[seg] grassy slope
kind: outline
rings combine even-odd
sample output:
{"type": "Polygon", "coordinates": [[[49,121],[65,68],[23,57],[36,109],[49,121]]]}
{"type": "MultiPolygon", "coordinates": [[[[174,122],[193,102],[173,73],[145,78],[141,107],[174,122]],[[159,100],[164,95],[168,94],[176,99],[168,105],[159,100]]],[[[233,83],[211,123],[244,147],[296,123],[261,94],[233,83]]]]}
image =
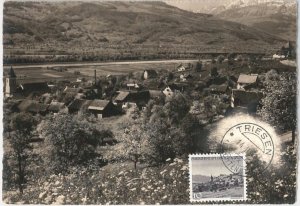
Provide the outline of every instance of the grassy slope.
{"type": "Polygon", "coordinates": [[[236,23],[225,21],[208,15],[191,13],[168,5],[160,2],[152,3],[154,2],[93,2],[95,3],[65,2],[48,3],[42,2],[38,3],[26,2],[6,2],[4,6],[4,40],[12,39],[16,46],[21,46],[27,43],[39,43],[52,42],[70,46],[77,45],[85,45],[108,41],[112,45],[136,43],[146,45],[170,44],[189,45],[208,45],[215,47],[222,48],[225,44],[239,46],[264,45],[269,46],[282,41],[281,39],[249,27],[236,23]]]}

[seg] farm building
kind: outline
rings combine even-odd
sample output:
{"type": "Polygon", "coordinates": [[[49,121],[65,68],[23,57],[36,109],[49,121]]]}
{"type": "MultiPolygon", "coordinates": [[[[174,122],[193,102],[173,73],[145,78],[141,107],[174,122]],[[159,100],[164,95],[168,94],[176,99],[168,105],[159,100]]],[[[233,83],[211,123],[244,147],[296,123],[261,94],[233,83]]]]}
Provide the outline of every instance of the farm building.
{"type": "Polygon", "coordinates": [[[129,94],[131,93],[127,91],[119,91],[119,94],[116,96],[115,101],[117,104],[122,104],[127,101],[129,94]]]}
{"type": "Polygon", "coordinates": [[[257,108],[258,105],[263,96],[263,93],[258,91],[247,91],[235,89],[232,89],[232,94],[231,103],[232,107],[240,107],[247,108],[248,112],[253,113],[251,112],[256,112],[257,108]]]}
{"type": "Polygon", "coordinates": [[[24,96],[27,96],[31,94],[32,93],[44,94],[45,93],[50,92],[50,88],[48,86],[46,82],[33,82],[31,83],[20,83],[16,90],[16,93],[18,93],[24,96]]]}
{"type": "MultiPolygon", "coordinates": [[[[151,98],[151,94],[150,91],[146,90],[144,91],[119,91],[119,93],[114,100],[117,105],[120,106],[128,105],[128,103],[133,103],[137,105],[140,109],[146,105],[150,99],[151,98]]],[[[152,94],[154,95],[153,91],[152,94]]]]}
{"type": "Polygon", "coordinates": [[[244,74],[240,74],[240,75],[237,82],[237,89],[242,89],[244,90],[246,86],[253,85],[255,85],[257,83],[258,75],[256,74],[252,74],[248,75],[244,74]]]}
{"type": "Polygon", "coordinates": [[[88,107],[88,111],[96,116],[96,117],[101,118],[113,116],[121,113],[119,111],[117,108],[111,101],[105,100],[93,100],[88,107]]]}

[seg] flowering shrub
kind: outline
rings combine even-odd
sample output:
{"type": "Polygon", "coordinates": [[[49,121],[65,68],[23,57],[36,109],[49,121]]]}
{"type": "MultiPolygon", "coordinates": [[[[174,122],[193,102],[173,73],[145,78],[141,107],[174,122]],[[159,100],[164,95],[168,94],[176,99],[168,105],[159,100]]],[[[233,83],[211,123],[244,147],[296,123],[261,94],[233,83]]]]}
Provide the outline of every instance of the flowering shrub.
{"type": "Polygon", "coordinates": [[[279,204],[288,203],[290,204],[295,202],[296,188],[296,164],[297,160],[295,148],[292,146],[287,146],[281,154],[281,165],[271,166],[262,173],[258,174],[256,172],[254,176],[254,171],[257,171],[258,164],[257,160],[253,161],[247,166],[248,174],[248,199],[253,203],[258,203],[279,204]]]}
{"type": "Polygon", "coordinates": [[[15,193],[9,192],[4,194],[4,201],[8,203],[14,203],[22,201],[28,204],[158,204],[181,204],[188,203],[189,194],[188,187],[188,168],[187,161],[175,158],[172,163],[169,158],[164,166],[158,167],[150,167],[138,170],[123,169],[119,170],[113,169],[110,171],[106,168],[94,170],[80,167],[73,168],[71,174],[65,175],[50,175],[44,179],[38,180],[27,187],[22,197],[15,193]]]}
{"type": "MultiPolygon", "coordinates": [[[[23,195],[21,197],[18,192],[12,191],[3,191],[3,202],[10,203],[43,204],[189,204],[189,187],[188,164],[186,158],[182,159],[175,158],[172,162],[169,158],[162,166],[156,167],[146,167],[133,170],[131,165],[126,162],[122,163],[118,162],[109,164],[103,167],[95,166],[94,168],[90,167],[77,166],[70,169],[70,173],[64,175],[60,174],[56,175],[52,174],[42,176],[38,179],[33,179],[28,183],[23,195]]],[[[247,183],[248,203],[294,203],[296,192],[296,152],[293,146],[288,146],[281,152],[282,161],[280,166],[271,166],[262,173],[257,173],[258,169],[262,165],[258,159],[254,158],[247,166],[247,183]]]]}

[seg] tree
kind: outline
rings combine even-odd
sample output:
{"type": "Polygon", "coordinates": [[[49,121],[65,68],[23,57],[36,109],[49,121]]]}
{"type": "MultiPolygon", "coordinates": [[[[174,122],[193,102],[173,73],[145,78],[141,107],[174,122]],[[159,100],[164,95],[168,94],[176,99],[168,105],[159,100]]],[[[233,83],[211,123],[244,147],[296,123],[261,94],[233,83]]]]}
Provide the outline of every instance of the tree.
{"type": "Polygon", "coordinates": [[[203,67],[202,62],[203,61],[199,61],[196,63],[195,70],[196,72],[200,72],[202,69],[202,65],[203,67]]]}
{"type": "Polygon", "coordinates": [[[42,122],[40,126],[40,134],[45,137],[45,141],[48,147],[49,146],[47,155],[52,165],[50,165],[55,172],[59,173],[67,170],[69,166],[77,165],[78,164],[82,164],[89,160],[93,158],[97,155],[95,150],[97,145],[101,143],[103,138],[103,134],[106,134],[96,129],[96,128],[92,123],[85,120],[79,119],[76,116],[72,117],[66,114],[61,114],[49,118],[48,120],[42,122]]]}
{"type": "Polygon", "coordinates": [[[224,55],[219,55],[217,58],[217,62],[220,63],[222,63],[225,59],[224,55]]]}
{"type": "Polygon", "coordinates": [[[163,163],[169,158],[174,159],[174,158],[188,153],[191,145],[191,137],[186,135],[182,128],[176,126],[170,125],[165,121],[157,121],[155,122],[151,122],[151,124],[146,124],[144,128],[144,132],[148,135],[148,146],[149,150],[147,155],[149,163],[159,164],[163,163]]]}
{"type": "Polygon", "coordinates": [[[218,70],[216,66],[213,66],[211,70],[211,74],[210,72],[211,77],[217,77],[219,75],[218,70]]]}
{"type": "Polygon", "coordinates": [[[167,100],[165,104],[162,108],[167,118],[168,122],[169,122],[172,124],[179,124],[180,122],[188,112],[190,109],[191,104],[190,103],[186,96],[179,92],[176,92],[171,98],[167,100]]]}
{"type": "Polygon", "coordinates": [[[279,75],[279,81],[275,78],[266,78],[265,86],[266,94],[262,101],[262,108],[258,109],[258,113],[262,118],[264,120],[275,126],[278,130],[283,132],[290,130],[292,131],[292,141],[294,142],[295,138],[296,122],[296,113],[297,113],[296,109],[297,81],[295,73],[283,73],[279,75]]]}
{"type": "Polygon", "coordinates": [[[243,60],[243,56],[242,55],[238,55],[236,58],[236,60],[241,62],[243,60]]]}
{"type": "Polygon", "coordinates": [[[17,181],[20,193],[23,193],[23,185],[26,181],[26,168],[29,151],[30,147],[31,149],[30,142],[31,137],[32,139],[35,122],[31,114],[25,113],[18,113],[12,117],[10,124],[10,129],[11,131],[9,137],[9,141],[13,150],[13,155],[16,160],[17,164],[17,171],[18,179],[17,181]]]}
{"type": "Polygon", "coordinates": [[[147,159],[149,152],[149,136],[147,132],[145,132],[142,124],[133,124],[132,126],[125,129],[123,134],[120,135],[122,135],[121,140],[122,138],[121,148],[118,149],[119,154],[120,158],[124,158],[128,160],[131,160],[134,164],[134,169],[137,169],[137,163],[147,159]]]}
{"type": "Polygon", "coordinates": [[[237,55],[233,53],[229,53],[227,56],[228,60],[234,60],[234,57],[237,55]]]}

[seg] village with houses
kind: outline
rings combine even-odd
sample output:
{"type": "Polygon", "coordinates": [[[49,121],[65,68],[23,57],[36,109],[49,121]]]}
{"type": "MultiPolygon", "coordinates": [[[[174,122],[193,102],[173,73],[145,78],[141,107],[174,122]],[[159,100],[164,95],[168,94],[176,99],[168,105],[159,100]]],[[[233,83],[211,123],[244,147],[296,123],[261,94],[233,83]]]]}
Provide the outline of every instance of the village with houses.
{"type": "MultiPolygon", "coordinates": [[[[275,16],[255,19],[258,23],[241,22],[244,18],[232,19],[226,12],[214,13],[199,12],[179,5],[172,5],[173,1],[152,1],[37,2],[20,2],[8,1],[4,4],[3,65],[3,142],[2,201],[6,204],[100,205],[105,204],[190,204],[190,191],[211,197],[231,194],[244,196],[245,184],[249,204],[274,203],[295,203],[296,193],[298,131],[296,114],[297,76],[295,29],[292,25],[294,16],[285,14],[285,8],[280,10],[285,18],[278,17],[275,24],[268,22],[275,16]],[[190,182],[189,154],[215,154],[238,151],[238,146],[245,150],[247,178],[226,170],[200,175],[190,182]],[[269,164],[260,155],[259,147],[251,141],[241,141],[228,146],[222,142],[229,125],[227,120],[236,123],[246,120],[262,122],[273,138],[276,148],[269,164]]],[[[274,12],[278,2],[274,5],[259,1],[249,7],[252,15],[252,11],[274,12]]],[[[227,10],[232,15],[237,7],[227,10]]]]}
{"type": "Polygon", "coordinates": [[[215,176],[215,177],[211,175],[210,180],[205,182],[197,183],[198,182],[193,183],[193,192],[214,192],[228,190],[228,189],[242,187],[244,183],[243,180],[243,176],[238,174],[229,174],[231,175],[220,174],[219,176],[215,176]]]}
{"type": "MultiPolygon", "coordinates": [[[[260,58],[253,54],[247,55],[229,54],[232,56],[226,57],[222,54],[203,63],[201,60],[190,63],[177,63],[172,70],[163,69],[147,68],[143,71],[139,72],[131,73],[127,75],[100,75],[95,68],[93,76],[72,78],[72,80],[59,78],[57,79],[49,77],[49,81],[45,80],[41,81],[20,76],[15,72],[13,64],[6,72],[4,78],[4,97],[12,112],[28,112],[34,115],[38,114],[43,115],[64,112],[71,114],[76,114],[81,113],[93,115],[97,118],[105,118],[124,114],[128,108],[133,107],[143,110],[150,100],[165,101],[165,99],[171,97],[176,93],[181,93],[185,94],[193,101],[192,106],[205,108],[205,100],[211,97],[219,102],[218,106],[222,105],[221,109],[212,104],[213,112],[205,114],[196,109],[192,111],[196,114],[202,115],[204,121],[219,116],[223,116],[235,110],[242,110],[248,113],[255,113],[260,101],[263,96],[262,85],[263,77],[268,68],[261,68],[256,62],[274,62],[278,65],[289,69],[289,66],[281,64],[279,60],[275,58],[268,60],[251,60],[260,58]]],[[[294,48],[289,41],[282,49],[278,51],[286,59],[290,56],[294,48]]],[[[66,72],[67,69],[52,67],[48,68],[58,72],[66,72]]]]}
{"type": "MultiPolygon", "coordinates": [[[[101,164],[120,164],[118,157],[113,157],[118,153],[127,152],[127,148],[136,148],[134,144],[142,140],[129,136],[126,131],[131,131],[120,126],[128,123],[134,127],[146,121],[142,127],[147,127],[148,122],[152,125],[151,121],[161,121],[166,114],[159,114],[156,108],[166,107],[174,102],[173,109],[180,115],[182,109],[187,109],[184,115],[188,115],[192,120],[181,124],[186,118],[175,120],[180,124],[187,128],[182,130],[188,134],[190,138],[178,140],[171,140],[175,149],[180,141],[187,142],[190,151],[197,152],[217,151],[207,146],[206,139],[208,134],[203,131],[211,130],[212,125],[217,125],[220,120],[235,114],[248,114],[256,117],[258,109],[262,106],[262,100],[266,95],[266,90],[263,82],[271,80],[283,72],[295,72],[295,67],[283,64],[281,59],[263,57],[252,54],[220,54],[208,60],[200,60],[189,62],[177,63],[170,69],[164,69],[162,64],[159,69],[148,67],[143,70],[126,74],[116,75],[103,75],[95,69],[91,76],[77,74],[71,78],[50,78],[42,81],[37,78],[27,78],[17,73],[18,69],[14,69],[14,65],[10,65],[5,71],[4,80],[4,123],[8,126],[16,114],[29,114],[37,123],[37,131],[30,136],[29,141],[33,148],[48,147],[48,140],[38,129],[43,126],[45,122],[62,116],[68,119],[77,118],[92,119],[93,124],[106,129],[101,131],[100,136],[95,136],[99,141],[97,148],[100,152],[96,152],[101,158],[101,164]],[[130,142],[131,146],[126,146],[126,141],[130,142]],[[163,116],[158,118],[158,114],[163,116]]],[[[241,178],[232,175],[226,176],[222,175],[218,177],[212,177],[210,182],[193,185],[195,192],[225,192],[242,188],[241,178]]],[[[282,141],[288,143],[292,141],[292,134],[289,130],[282,134],[282,141]]],[[[67,73],[68,69],[47,68],[46,72],[67,73]]],[[[281,52],[286,55],[284,60],[292,61],[290,54],[293,50],[286,50],[284,46],[281,52]]],[[[147,151],[147,146],[138,153],[126,153],[127,157],[135,157],[147,151]]],[[[134,160],[135,168],[144,161],[138,159],[134,160]]],[[[172,120],[166,119],[166,126],[172,128],[172,120]]],[[[8,129],[3,136],[10,137],[13,133],[8,129]]],[[[10,148],[8,142],[4,141],[4,148],[10,148]]],[[[148,135],[148,131],[143,131],[143,135],[148,135]]],[[[5,184],[12,184],[6,179],[5,184]]],[[[185,149],[186,145],[178,148],[185,149]]],[[[53,129],[50,133],[56,134],[53,129]]],[[[165,152],[157,154],[165,155],[165,152]]],[[[161,132],[165,132],[164,128],[161,132]]]]}

